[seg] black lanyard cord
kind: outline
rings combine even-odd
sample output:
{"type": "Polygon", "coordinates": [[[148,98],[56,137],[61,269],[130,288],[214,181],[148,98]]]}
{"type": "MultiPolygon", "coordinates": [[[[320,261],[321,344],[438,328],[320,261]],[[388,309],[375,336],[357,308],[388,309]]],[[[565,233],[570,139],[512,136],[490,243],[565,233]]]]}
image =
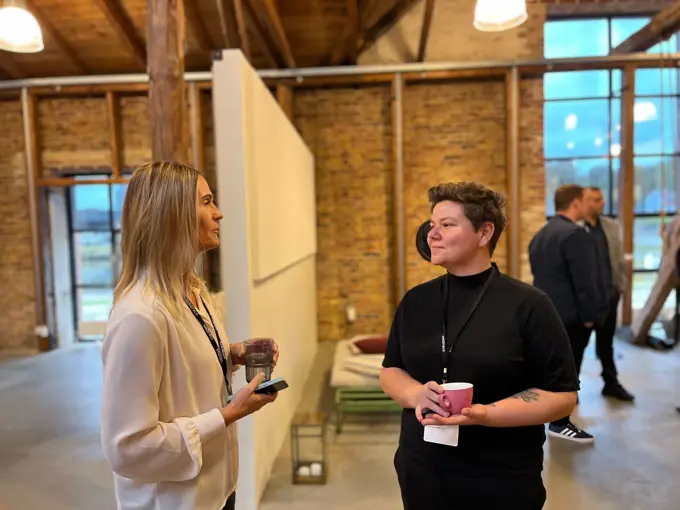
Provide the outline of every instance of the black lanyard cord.
{"type": "Polygon", "coordinates": [[[487,278],[482,288],[474,300],[467,316],[452,338],[449,344],[448,339],[447,325],[448,319],[449,279],[449,273],[445,275],[443,283],[443,302],[442,325],[441,349],[443,361],[443,373],[442,378],[443,384],[448,383],[448,370],[451,353],[462,332],[478,307],[492,280],[498,271],[496,265],[492,264],[492,270],[490,274],[487,278]]]}
{"type": "Polygon", "coordinates": [[[197,320],[201,325],[215,352],[223,374],[227,391],[230,396],[232,395],[232,390],[228,378],[228,370],[227,359],[221,339],[215,323],[211,314],[202,297],[201,296],[201,301],[209,317],[216,335],[217,340],[213,335],[198,311],[188,298],[185,297],[185,302],[197,320]]]}

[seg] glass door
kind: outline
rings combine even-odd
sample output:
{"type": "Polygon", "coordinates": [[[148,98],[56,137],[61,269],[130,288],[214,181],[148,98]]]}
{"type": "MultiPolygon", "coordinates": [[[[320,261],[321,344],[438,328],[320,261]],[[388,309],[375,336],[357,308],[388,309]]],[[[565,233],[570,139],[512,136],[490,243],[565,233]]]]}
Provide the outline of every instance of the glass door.
{"type": "MultiPolygon", "coordinates": [[[[120,273],[120,219],[126,184],[84,184],[72,186],[69,195],[69,217],[72,263],[72,278],[75,300],[74,312],[78,338],[82,340],[97,340],[102,338],[113,301],[113,289],[120,273]]],[[[77,180],[96,179],[107,179],[107,175],[76,176],[77,180]]]]}

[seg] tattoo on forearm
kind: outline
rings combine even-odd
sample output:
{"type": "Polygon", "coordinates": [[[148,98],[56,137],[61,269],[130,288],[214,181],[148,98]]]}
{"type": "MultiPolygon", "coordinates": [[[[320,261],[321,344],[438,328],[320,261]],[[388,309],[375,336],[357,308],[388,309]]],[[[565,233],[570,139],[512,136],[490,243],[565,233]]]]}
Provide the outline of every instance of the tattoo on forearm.
{"type": "Polygon", "coordinates": [[[491,406],[489,407],[496,407],[495,403],[491,403],[487,405],[491,406]]]}
{"type": "Polygon", "coordinates": [[[512,396],[512,398],[524,400],[522,401],[526,402],[533,402],[539,400],[539,393],[533,390],[526,390],[512,396]]]}

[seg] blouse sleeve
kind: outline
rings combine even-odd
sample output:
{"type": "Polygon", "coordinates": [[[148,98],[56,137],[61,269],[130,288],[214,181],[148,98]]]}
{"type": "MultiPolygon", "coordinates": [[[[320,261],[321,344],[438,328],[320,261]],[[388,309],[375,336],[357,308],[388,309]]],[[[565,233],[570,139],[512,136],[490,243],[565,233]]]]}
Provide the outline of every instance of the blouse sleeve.
{"type": "Polygon", "coordinates": [[[159,422],[159,402],[158,393],[162,372],[164,353],[164,337],[158,326],[151,317],[138,313],[133,313],[124,316],[120,321],[112,323],[103,343],[102,357],[104,374],[101,431],[103,451],[113,471],[121,476],[146,483],[191,480],[201,472],[203,446],[226,429],[220,410],[215,409],[193,417],[179,417],[168,423],[159,422]]]}

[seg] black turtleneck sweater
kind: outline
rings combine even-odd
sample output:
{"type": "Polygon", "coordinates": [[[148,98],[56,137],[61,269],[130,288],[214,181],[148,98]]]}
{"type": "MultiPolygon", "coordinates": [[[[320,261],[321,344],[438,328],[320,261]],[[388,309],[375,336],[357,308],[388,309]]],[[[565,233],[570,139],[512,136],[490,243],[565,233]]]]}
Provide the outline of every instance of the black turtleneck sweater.
{"type": "MultiPolygon", "coordinates": [[[[570,344],[562,323],[549,298],[541,290],[497,272],[478,306],[455,342],[448,364],[448,382],[468,382],[474,385],[473,403],[489,404],[504,399],[529,388],[555,392],[571,392],[580,389],[570,344]]],[[[447,340],[450,344],[456,332],[468,316],[472,305],[494,268],[490,268],[482,273],[461,277],[448,274],[417,286],[407,292],[398,307],[391,330],[383,366],[400,368],[422,384],[432,381],[442,383],[443,361],[441,347],[443,316],[443,285],[448,283],[447,340]]],[[[509,428],[466,426],[460,428],[458,448],[423,442],[423,426],[418,422],[413,409],[407,409],[403,412],[399,451],[419,457],[423,462],[433,462],[442,470],[472,477],[539,476],[542,469],[545,433],[543,425],[509,428]]]]}

